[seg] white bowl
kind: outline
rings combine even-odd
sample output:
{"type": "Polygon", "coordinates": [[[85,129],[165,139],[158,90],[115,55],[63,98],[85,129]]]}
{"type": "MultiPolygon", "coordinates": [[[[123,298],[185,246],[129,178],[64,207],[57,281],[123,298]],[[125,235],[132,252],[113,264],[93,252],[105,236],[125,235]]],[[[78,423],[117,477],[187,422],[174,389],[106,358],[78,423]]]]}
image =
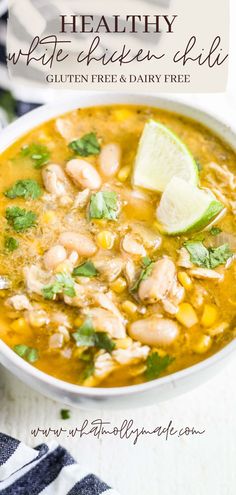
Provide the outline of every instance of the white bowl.
{"type": "MultiPolygon", "coordinates": [[[[0,339],[0,362],[11,372],[34,389],[47,396],[69,405],[73,405],[86,409],[92,409],[111,408],[116,409],[140,406],[162,401],[183,393],[207,380],[220,369],[236,349],[236,339],[216,354],[200,363],[173,374],[147,383],[119,388],[88,388],[75,385],[59,380],[40,371],[23,360],[4,343],[0,339]]],[[[175,100],[143,95],[119,95],[95,93],[75,93],[72,100],[43,106],[25,115],[1,132],[0,147],[0,154],[8,147],[19,138],[33,128],[59,115],[77,108],[116,103],[142,104],[169,110],[176,112],[194,119],[205,125],[236,149],[236,129],[231,129],[226,120],[220,121],[211,114],[205,112],[199,108],[195,108],[175,100]]]]}

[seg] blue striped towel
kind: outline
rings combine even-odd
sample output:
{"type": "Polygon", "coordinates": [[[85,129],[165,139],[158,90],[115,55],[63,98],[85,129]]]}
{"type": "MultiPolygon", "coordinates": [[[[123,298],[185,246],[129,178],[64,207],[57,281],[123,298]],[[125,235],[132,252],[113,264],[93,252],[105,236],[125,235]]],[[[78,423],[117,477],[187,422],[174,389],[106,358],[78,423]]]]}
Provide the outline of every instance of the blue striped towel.
{"type": "Polygon", "coordinates": [[[69,453],[55,442],[41,445],[33,449],[28,447],[22,443],[4,434],[0,434],[0,495],[7,495],[102,495],[120,495],[116,491],[112,489],[93,474],[86,470],[76,463],[69,453]]]}

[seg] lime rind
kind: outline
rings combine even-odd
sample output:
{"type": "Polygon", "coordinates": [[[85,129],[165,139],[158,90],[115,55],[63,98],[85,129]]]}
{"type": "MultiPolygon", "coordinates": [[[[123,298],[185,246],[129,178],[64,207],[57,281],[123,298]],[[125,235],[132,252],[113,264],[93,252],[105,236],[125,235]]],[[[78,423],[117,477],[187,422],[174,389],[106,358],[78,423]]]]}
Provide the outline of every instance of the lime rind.
{"type": "Polygon", "coordinates": [[[185,144],[179,139],[177,135],[168,128],[162,124],[153,120],[149,120],[145,125],[139,144],[134,167],[133,180],[134,185],[159,192],[163,192],[173,176],[179,177],[194,185],[198,185],[199,173],[197,165],[191,153],[185,144]]]}
{"type": "Polygon", "coordinates": [[[201,189],[186,182],[178,177],[173,177],[162,196],[160,203],[157,209],[157,218],[160,229],[163,233],[170,235],[176,235],[194,231],[202,230],[205,227],[225,208],[215,197],[209,190],[201,189]]]}

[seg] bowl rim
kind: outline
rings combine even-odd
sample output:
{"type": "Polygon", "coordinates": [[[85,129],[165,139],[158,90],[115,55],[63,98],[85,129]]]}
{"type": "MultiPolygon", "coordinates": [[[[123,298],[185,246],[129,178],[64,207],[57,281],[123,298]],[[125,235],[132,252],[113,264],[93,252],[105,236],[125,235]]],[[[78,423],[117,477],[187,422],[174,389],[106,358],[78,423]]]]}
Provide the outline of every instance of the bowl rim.
{"type": "MultiPolygon", "coordinates": [[[[87,99],[90,104],[86,103],[83,108],[123,103],[147,105],[168,110],[171,104],[171,111],[188,116],[197,122],[211,129],[211,124],[222,129],[212,131],[232,147],[233,140],[236,148],[236,126],[227,120],[227,116],[221,117],[211,110],[206,111],[200,103],[194,105],[187,103],[175,96],[149,95],[141,93],[132,95],[127,93],[91,93],[79,92],[73,99],[68,97],[62,100],[40,106],[21,117],[1,131],[0,154],[17,140],[21,138],[28,132],[48,121],[80,107],[82,100],[87,99]],[[195,118],[190,116],[194,113],[198,114],[195,118]],[[37,122],[32,125],[35,116],[37,122]],[[26,127],[23,132],[20,127],[26,127]],[[202,116],[203,122],[199,120],[202,116]],[[93,100],[98,100],[96,104],[93,100]],[[101,104],[100,99],[104,101],[101,104]]],[[[236,339],[231,342],[211,356],[198,363],[173,373],[144,383],[119,387],[89,387],[73,384],[57,378],[42,371],[28,363],[18,355],[0,338],[0,362],[4,367],[8,363],[11,372],[11,363],[14,368],[22,370],[22,372],[45,386],[50,386],[59,391],[90,398],[119,397],[141,393],[168,384],[173,385],[187,377],[191,377],[200,372],[227,358],[232,352],[236,351],[236,339]]]]}

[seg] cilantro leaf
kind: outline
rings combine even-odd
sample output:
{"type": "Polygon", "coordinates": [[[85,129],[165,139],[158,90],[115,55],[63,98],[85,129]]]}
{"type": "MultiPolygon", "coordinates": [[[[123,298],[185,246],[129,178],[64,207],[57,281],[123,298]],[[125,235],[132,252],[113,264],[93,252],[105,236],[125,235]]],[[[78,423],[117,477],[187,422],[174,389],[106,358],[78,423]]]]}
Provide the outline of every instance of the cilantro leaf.
{"type": "Polygon", "coordinates": [[[104,349],[109,353],[113,351],[115,347],[115,343],[110,339],[109,335],[105,332],[96,332],[94,329],[91,318],[87,318],[81,326],[77,330],[73,335],[74,338],[78,347],[96,347],[100,349],[104,349]]]}
{"type": "Polygon", "coordinates": [[[50,152],[46,146],[40,144],[34,143],[30,143],[32,144],[26,145],[21,149],[21,156],[30,158],[32,160],[34,168],[39,169],[43,167],[44,165],[48,164],[50,157],[50,152]]]}
{"type": "Polygon", "coordinates": [[[228,244],[227,243],[215,248],[209,248],[210,264],[211,268],[213,269],[220,265],[225,264],[226,262],[233,254],[230,249],[228,244]]]}
{"type": "Polygon", "coordinates": [[[5,240],[5,244],[4,242],[5,249],[6,249],[10,252],[12,252],[16,250],[19,246],[19,241],[16,239],[12,237],[6,237],[5,240]]]}
{"type": "Polygon", "coordinates": [[[114,341],[112,341],[108,334],[105,332],[97,332],[96,335],[95,342],[95,346],[99,348],[100,349],[104,349],[108,352],[111,353],[115,348],[116,347],[114,341]]]}
{"type": "Polygon", "coordinates": [[[90,318],[87,318],[84,322],[77,330],[73,335],[74,338],[78,347],[95,347],[96,333],[94,330],[92,322],[90,318]]]}
{"type": "Polygon", "coordinates": [[[20,208],[16,206],[12,207],[8,207],[6,210],[6,218],[8,222],[13,228],[16,232],[22,232],[28,230],[28,229],[36,224],[36,220],[37,216],[34,212],[25,210],[20,208]]]}
{"type": "Polygon", "coordinates": [[[60,412],[61,419],[64,420],[70,419],[71,415],[71,414],[70,410],[66,409],[62,409],[60,412]]]}
{"type": "Polygon", "coordinates": [[[211,231],[209,231],[212,236],[215,236],[221,233],[223,231],[218,227],[214,227],[214,226],[209,230],[211,231]]]}
{"type": "Polygon", "coordinates": [[[228,259],[233,255],[227,243],[220,246],[216,248],[209,247],[209,248],[205,247],[202,242],[194,241],[188,241],[184,243],[184,244],[190,255],[190,259],[192,263],[196,264],[197,266],[204,267],[209,269],[213,269],[222,264],[225,264],[228,259]]]}
{"type": "Polygon", "coordinates": [[[24,180],[20,180],[16,181],[16,183],[4,193],[6,197],[11,198],[9,199],[14,199],[18,197],[22,197],[26,199],[37,199],[42,193],[42,191],[37,181],[32,179],[26,179],[24,180]]]}
{"type": "Polygon", "coordinates": [[[118,213],[118,207],[117,194],[112,191],[102,191],[91,195],[89,210],[89,215],[90,219],[101,219],[116,220],[118,213]]]}
{"type": "Polygon", "coordinates": [[[201,241],[188,241],[184,243],[184,247],[186,248],[190,255],[190,259],[192,263],[202,267],[210,268],[209,252],[208,250],[201,241]]]}
{"type": "Polygon", "coordinates": [[[146,363],[147,367],[145,372],[145,376],[147,380],[152,380],[158,378],[163,371],[174,361],[174,358],[168,355],[162,357],[156,352],[152,352],[148,357],[146,363]]]}
{"type": "Polygon", "coordinates": [[[13,350],[21,357],[31,363],[32,363],[36,362],[39,358],[39,354],[37,349],[29,347],[26,345],[21,344],[14,346],[13,350]]]}
{"type": "Polygon", "coordinates": [[[90,133],[86,134],[82,137],[79,139],[74,140],[69,144],[69,148],[73,151],[78,155],[84,157],[86,157],[90,155],[96,155],[100,153],[101,148],[96,135],[93,131],[90,133]]]}
{"type": "Polygon", "coordinates": [[[142,281],[148,278],[152,271],[154,262],[148,257],[147,256],[143,258],[142,259],[142,264],[143,268],[141,271],[139,276],[137,280],[131,289],[131,292],[136,292],[138,289],[141,282],[142,281]]]}
{"type": "Polygon", "coordinates": [[[66,295],[70,297],[74,297],[76,294],[74,286],[74,282],[70,275],[61,273],[58,273],[55,278],[55,280],[53,284],[45,286],[42,290],[42,293],[45,299],[49,300],[53,300],[57,294],[62,294],[66,295]]]}
{"type": "Polygon", "coordinates": [[[98,272],[93,263],[94,262],[88,261],[74,268],[72,275],[75,277],[77,276],[86,277],[94,277],[98,275],[98,272]]]}
{"type": "Polygon", "coordinates": [[[94,362],[93,361],[89,363],[85,366],[83,373],[83,379],[85,380],[89,378],[94,374],[95,368],[94,362]]]}

